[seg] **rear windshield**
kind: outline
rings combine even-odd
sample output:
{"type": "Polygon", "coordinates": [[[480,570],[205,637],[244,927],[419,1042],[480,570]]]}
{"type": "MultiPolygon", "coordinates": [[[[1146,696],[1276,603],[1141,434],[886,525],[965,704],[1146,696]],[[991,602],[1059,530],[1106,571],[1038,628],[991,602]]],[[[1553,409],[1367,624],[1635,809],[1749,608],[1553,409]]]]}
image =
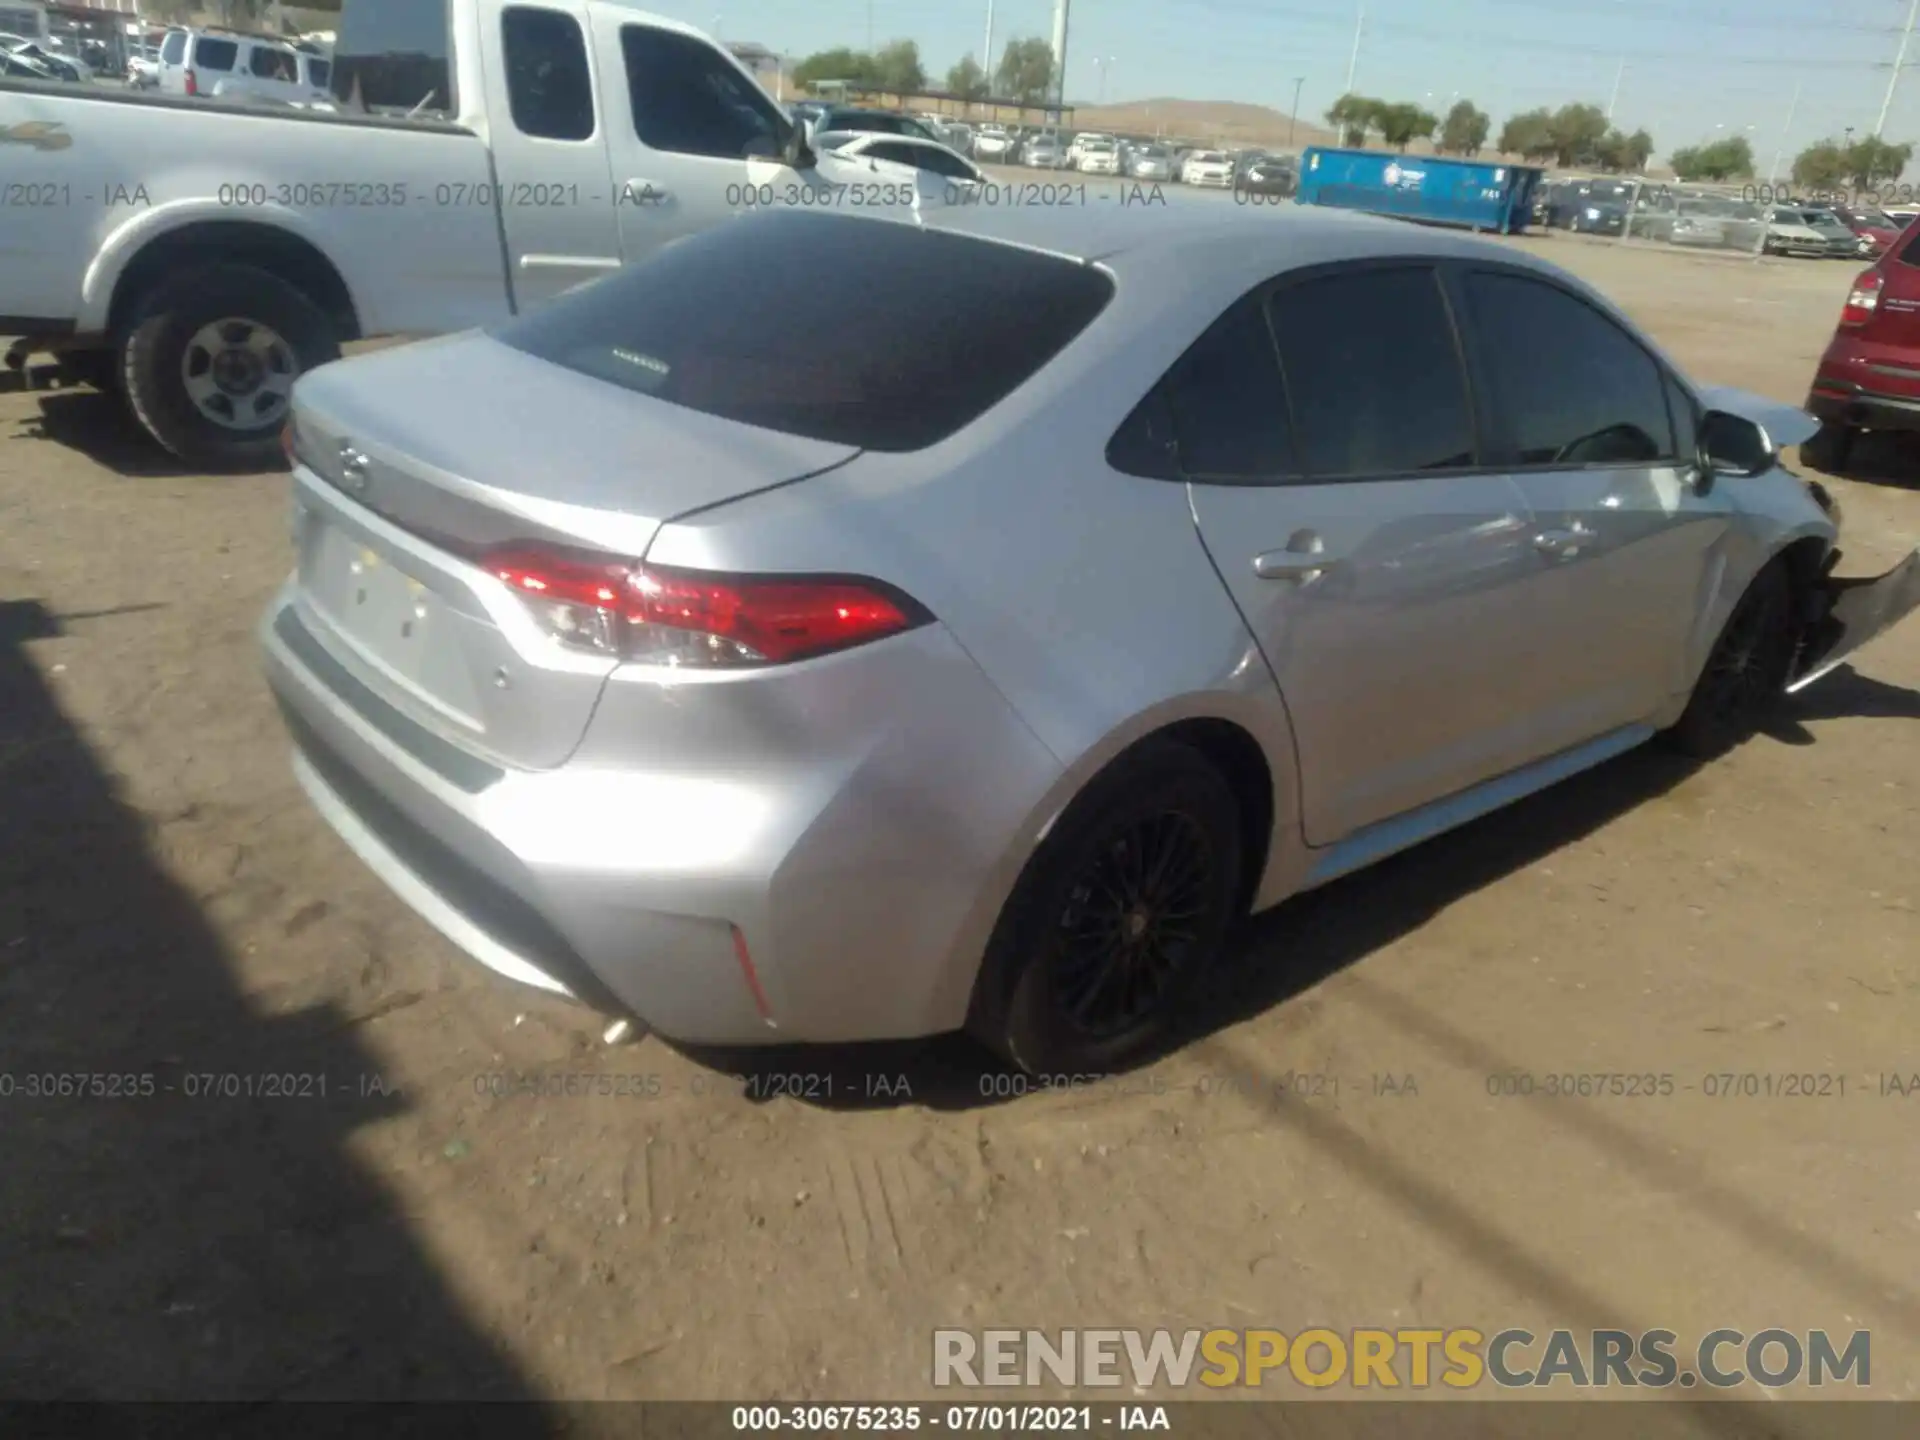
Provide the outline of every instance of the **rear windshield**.
{"type": "Polygon", "coordinates": [[[311,85],[325,90],[330,85],[331,67],[330,61],[319,59],[309,59],[307,63],[311,85]]]}
{"type": "Polygon", "coordinates": [[[1114,294],[1105,272],[1069,260],[896,221],[784,210],[737,220],[494,329],[495,338],[540,359],[689,409],[793,435],[887,452],[913,451],[935,444],[977,419],[1039,370],[1091,323],[1114,294]]]}

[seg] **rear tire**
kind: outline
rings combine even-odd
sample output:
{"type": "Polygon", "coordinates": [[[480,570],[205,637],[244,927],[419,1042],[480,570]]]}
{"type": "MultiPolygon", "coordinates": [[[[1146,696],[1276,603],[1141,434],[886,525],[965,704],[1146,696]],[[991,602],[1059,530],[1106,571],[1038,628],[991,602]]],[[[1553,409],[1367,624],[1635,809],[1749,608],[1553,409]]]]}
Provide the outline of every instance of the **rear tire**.
{"type": "Polygon", "coordinates": [[[1238,916],[1243,848],[1238,806],[1224,776],[1198,752],[1181,743],[1149,740],[1097,777],[1068,809],[1030,860],[1009,898],[989,942],[969,1029],[981,1041],[1027,1074],[1097,1075],[1139,1061],[1166,1040],[1214,971],[1238,916]]]}
{"type": "Polygon", "coordinates": [[[1776,560],[1761,571],[1741,598],[1716,641],[1683,715],[1662,737],[1675,750],[1698,759],[1716,759],[1753,734],[1768,720],[1784,696],[1800,639],[1793,585],[1784,565],[1776,560]]]}
{"type": "Polygon", "coordinates": [[[339,357],[339,343],[329,318],[302,293],[269,272],[241,265],[215,264],[166,279],[144,299],[121,345],[120,363],[129,405],[153,438],[182,461],[213,471],[257,471],[284,466],[279,437],[290,412],[289,392],[299,375],[339,357]]]}

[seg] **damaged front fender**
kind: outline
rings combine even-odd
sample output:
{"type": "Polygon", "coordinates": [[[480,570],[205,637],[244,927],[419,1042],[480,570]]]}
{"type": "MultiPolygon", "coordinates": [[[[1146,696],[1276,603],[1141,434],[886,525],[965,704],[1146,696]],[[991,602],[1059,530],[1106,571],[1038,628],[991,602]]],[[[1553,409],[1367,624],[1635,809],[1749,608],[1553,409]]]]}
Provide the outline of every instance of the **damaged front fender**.
{"type": "Polygon", "coordinates": [[[1788,693],[1797,693],[1831,672],[1858,650],[1920,607],[1920,548],[1899,565],[1878,578],[1834,578],[1830,572],[1839,552],[1833,552],[1818,586],[1819,614],[1812,620],[1795,667],[1795,677],[1787,687],[1788,693]]]}

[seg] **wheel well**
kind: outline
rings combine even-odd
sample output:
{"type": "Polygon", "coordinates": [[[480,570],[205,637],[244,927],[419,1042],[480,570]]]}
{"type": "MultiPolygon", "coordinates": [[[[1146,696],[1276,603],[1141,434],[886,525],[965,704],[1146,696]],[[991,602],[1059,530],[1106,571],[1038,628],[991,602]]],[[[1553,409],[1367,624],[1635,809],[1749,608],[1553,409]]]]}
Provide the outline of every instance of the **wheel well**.
{"type": "Polygon", "coordinates": [[[1151,734],[1145,740],[1170,740],[1183,743],[1200,752],[1221,772],[1234,796],[1239,815],[1245,861],[1239,904],[1243,910],[1250,908],[1269,855],[1274,818],[1273,777],[1262,748],[1250,733],[1234,722],[1216,718],[1199,718],[1176,723],[1151,734]]]}
{"type": "MultiPolygon", "coordinates": [[[[1141,737],[1113,757],[1082,785],[1054,822],[1081,799],[1097,779],[1125,762],[1143,746],[1168,741],[1184,744],[1206,758],[1224,777],[1235,800],[1242,835],[1245,865],[1238,902],[1243,911],[1250,908],[1269,856],[1274,815],[1273,778],[1262,748],[1247,730],[1229,720],[1208,717],[1178,721],[1141,737]]],[[[1007,1000],[1017,976],[996,969],[991,939],[984,963],[975,977],[968,1025],[998,1023],[990,1018],[1007,1000]]]]}
{"type": "Polygon", "coordinates": [[[307,240],[270,226],[243,222],[213,221],[183,227],[155,239],[137,254],[119,278],[109,309],[109,329],[117,333],[126,325],[140,299],[168,275],[202,265],[221,262],[250,266],[271,273],[303,294],[325,313],[342,343],[361,338],[358,318],[345,282],[329,259],[307,240]]]}
{"type": "Polygon", "coordinates": [[[1822,577],[1823,566],[1831,547],[1825,539],[1819,536],[1807,536],[1790,543],[1776,555],[1773,562],[1782,566],[1791,582],[1796,599],[1804,599],[1822,577]]]}

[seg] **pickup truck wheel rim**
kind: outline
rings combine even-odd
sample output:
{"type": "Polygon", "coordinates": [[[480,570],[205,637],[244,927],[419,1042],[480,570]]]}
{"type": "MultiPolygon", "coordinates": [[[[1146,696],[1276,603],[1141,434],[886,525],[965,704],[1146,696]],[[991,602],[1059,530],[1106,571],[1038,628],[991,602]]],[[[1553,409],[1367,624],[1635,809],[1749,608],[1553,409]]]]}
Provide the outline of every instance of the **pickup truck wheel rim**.
{"type": "Polygon", "coordinates": [[[289,344],[272,328],[251,319],[227,317],[202,326],[187,343],[182,359],[182,380],[189,399],[203,417],[224,429],[249,432],[284,422],[299,365],[289,344]]]}

